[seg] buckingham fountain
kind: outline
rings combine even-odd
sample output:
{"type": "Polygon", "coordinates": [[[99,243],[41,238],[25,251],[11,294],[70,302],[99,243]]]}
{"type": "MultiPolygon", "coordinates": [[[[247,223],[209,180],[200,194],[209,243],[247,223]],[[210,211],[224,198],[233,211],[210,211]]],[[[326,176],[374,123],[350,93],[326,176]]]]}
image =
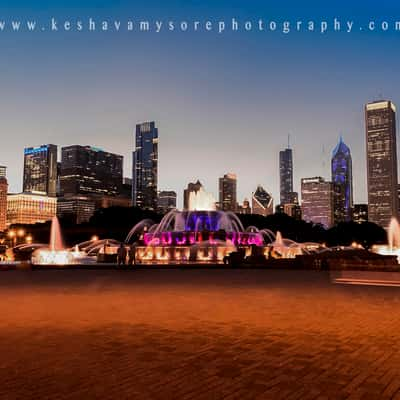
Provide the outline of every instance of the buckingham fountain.
{"type": "Polygon", "coordinates": [[[216,264],[224,262],[233,253],[241,251],[244,257],[256,254],[264,257],[291,258],[308,251],[309,248],[321,247],[313,243],[301,244],[282,238],[279,232],[276,234],[267,229],[260,230],[256,227],[252,226],[245,228],[235,213],[216,210],[214,197],[202,188],[196,192],[191,192],[189,196],[189,210],[182,211],[174,210],[165,215],[158,225],[148,220],[142,221],[133,227],[126,239],[126,243],[130,244],[134,243],[136,254],[136,262],[144,264],[168,264],[203,263],[216,264]]]}
{"type": "MultiPolygon", "coordinates": [[[[163,217],[160,224],[148,219],[142,220],[131,229],[124,242],[127,252],[134,252],[135,263],[144,265],[205,264],[219,264],[228,262],[235,253],[244,259],[266,260],[271,259],[293,259],[299,256],[322,256],[344,250],[352,250],[352,247],[330,248],[317,243],[299,243],[283,237],[279,231],[275,233],[268,229],[259,229],[255,226],[245,227],[235,213],[216,210],[215,199],[201,187],[198,192],[191,192],[189,196],[189,209],[184,211],[172,210],[163,217]]],[[[113,239],[95,239],[66,248],[63,242],[59,221],[56,217],[52,219],[49,245],[38,245],[32,254],[31,261],[34,265],[61,266],[115,262],[120,242],[113,239]]],[[[374,245],[371,252],[364,250],[363,258],[374,253],[386,256],[396,256],[400,263],[400,226],[397,220],[393,218],[388,229],[388,245],[374,245]]]]}

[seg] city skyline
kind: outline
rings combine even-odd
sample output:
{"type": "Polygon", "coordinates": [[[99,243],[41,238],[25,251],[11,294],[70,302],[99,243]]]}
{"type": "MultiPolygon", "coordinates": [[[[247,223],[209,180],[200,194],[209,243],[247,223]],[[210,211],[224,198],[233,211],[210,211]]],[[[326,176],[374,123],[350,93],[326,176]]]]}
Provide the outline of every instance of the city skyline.
{"type": "MultiPolygon", "coordinates": [[[[268,192],[272,193],[275,205],[280,204],[280,158],[282,154],[290,150],[292,169],[292,175],[297,176],[297,168],[301,168],[301,162],[295,165],[293,158],[296,159],[296,148],[293,146],[287,147],[287,144],[285,149],[283,145],[278,152],[276,169],[277,177],[272,176],[272,174],[267,174],[271,181],[277,180],[278,188],[274,190],[270,189],[271,186],[267,184],[264,185],[268,192]]],[[[242,196],[243,191],[240,190],[241,184],[238,178],[237,202],[240,203],[245,199],[249,199],[256,188],[261,183],[255,183],[260,181],[257,176],[253,176],[253,180],[251,182],[253,188],[250,193],[246,193],[242,196]]],[[[329,156],[329,149],[327,153],[323,145],[321,151],[321,156],[326,157],[320,161],[323,165],[327,164],[327,168],[323,167],[327,171],[326,175],[322,175],[326,180],[330,180],[331,176],[331,168],[329,156]]],[[[203,184],[207,191],[213,194],[215,198],[218,198],[219,188],[219,179],[220,177],[215,174],[215,181],[213,181],[211,176],[209,182],[212,185],[203,184]],[[213,186],[217,188],[213,190],[213,186]]],[[[76,145],[59,145],[57,142],[56,149],[58,146],[58,160],[61,160],[62,150],[72,146],[85,147],[91,147],[107,153],[109,152],[115,154],[115,152],[111,149],[101,149],[97,146],[80,144],[76,145]]],[[[127,157],[123,156],[124,166],[123,171],[123,176],[131,178],[132,166],[134,162],[132,155],[127,157]],[[129,167],[125,167],[127,163],[129,167]]],[[[9,174],[10,169],[7,165],[8,171],[7,175],[10,193],[19,193],[24,190],[12,190],[15,186],[15,182],[12,182],[9,174]]],[[[158,184],[158,190],[165,191],[172,190],[180,193],[178,188],[166,185],[158,184]]],[[[305,176],[299,178],[298,182],[293,178],[293,189],[297,187],[301,188],[301,179],[307,177],[305,176]]],[[[40,148],[47,145],[40,144],[36,147],[24,147],[24,155],[26,159],[26,156],[25,152],[30,149],[40,148]]],[[[178,194],[177,201],[177,207],[182,209],[183,205],[182,198],[178,194]]],[[[206,181],[202,176],[192,178],[193,182],[199,179],[204,182],[206,181]]],[[[365,201],[360,201],[354,200],[352,204],[367,203],[367,195],[365,201]]],[[[133,133],[134,139],[138,129],[142,122],[135,125],[136,129],[133,133]]],[[[185,188],[185,182],[181,182],[179,186],[182,187],[182,194],[185,188]]],[[[158,166],[158,175],[163,172],[158,166]]],[[[355,187],[364,186],[358,182],[355,187]]],[[[311,176],[320,176],[314,173],[308,175],[311,176]]],[[[315,166],[315,171],[319,169],[317,163],[315,166]]],[[[343,140],[342,134],[339,137],[339,141],[343,140]]],[[[159,123],[155,122],[157,128],[153,127],[157,130],[159,123]]],[[[366,176],[367,165],[365,165],[365,174],[366,176]]],[[[225,169],[221,175],[225,174],[227,169],[225,169]]],[[[23,180],[21,177],[21,186],[23,186],[23,180]]],[[[391,104],[395,104],[392,100],[391,104]]],[[[365,103],[364,107],[369,103],[365,103]]]]}
{"type": "MultiPolygon", "coordinates": [[[[310,176],[330,177],[329,154],[341,133],[352,151],[355,187],[354,203],[367,202],[363,105],[384,96],[399,105],[400,83],[391,77],[400,57],[391,50],[397,39],[396,33],[309,34],[301,33],[285,36],[281,34],[227,33],[219,37],[217,33],[130,34],[123,32],[116,34],[58,32],[54,35],[22,32],[14,34],[4,32],[0,40],[4,58],[10,61],[0,66],[4,84],[0,108],[3,112],[2,130],[10,139],[0,153],[1,162],[9,167],[10,191],[21,191],[22,167],[19,157],[22,147],[56,142],[59,146],[92,144],[124,156],[125,176],[131,167],[131,138],[136,122],[155,119],[162,133],[160,144],[163,148],[159,161],[159,188],[181,193],[186,183],[200,179],[209,192],[218,195],[218,177],[231,170],[238,175],[238,199],[249,198],[257,184],[262,184],[278,200],[279,194],[278,152],[284,146],[288,132],[292,135],[293,161],[296,166],[294,174],[294,190],[300,193],[300,178],[310,176]]],[[[22,10],[11,3],[7,13],[12,15],[74,17],[82,13],[96,17],[126,15],[166,18],[165,5],[159,1],[137,2],[133,5],[126,1],[112,2],[103,0],[100,7],[90,7],[100,2],[89,1],[86,9],[73,10],[65,4],[56,6],[39,1],[22,10]]],[[[316,3],[306,9],[294,1],[284,5],[257,1],[251,2],[235,1],[234,13],[240,20],[279,16],[282,20],[300,17],[314,19],[328,18],[337,14],[350,17],[357,10],[342,2],[336,3],[333,10],[316,3]]],[[[188,3],[183,9],[181,2],[174,0],[168,6],[168,16],[180,18],[228,17],[232,12],[232,2],[222,1],[210,8],[210,4],[188,3]]],[[[363,14],[358,17],[398,15],[399,5],[381,5],[378,11],[369,3],[363,5],[363,14]]],[[[178,207],[183,205],[178,195],[178,207]]]]}

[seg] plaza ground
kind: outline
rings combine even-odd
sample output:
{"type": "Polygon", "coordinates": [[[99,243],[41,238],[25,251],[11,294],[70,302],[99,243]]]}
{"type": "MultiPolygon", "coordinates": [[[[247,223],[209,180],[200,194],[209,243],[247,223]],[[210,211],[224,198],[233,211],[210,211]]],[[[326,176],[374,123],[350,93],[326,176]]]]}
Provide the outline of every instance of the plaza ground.
{"type": "Polygon", "coordinates": [[[343,277],[339,272],[242,270],[190,270],[88,271],[10,271],[0,273],[0,399],[7,399],[270,399],[400,399],[400,288],[394,285],[400,280],[399,273],[356,273],[350,283],[373,279],[377,286],[337,284],[334,280],[343,277]],[[379,286],[386,281],[394,286],[379,286]]]}

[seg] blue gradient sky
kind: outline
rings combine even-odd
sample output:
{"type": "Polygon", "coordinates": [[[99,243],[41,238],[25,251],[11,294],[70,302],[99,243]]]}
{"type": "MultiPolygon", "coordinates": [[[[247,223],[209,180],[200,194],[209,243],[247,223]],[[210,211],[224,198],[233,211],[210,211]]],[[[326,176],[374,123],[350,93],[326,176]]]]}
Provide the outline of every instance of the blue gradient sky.
{"type": "MultiPolygon", "coordinates": [[[[130,176],[134,126],[138,121],[155,120],[159,126],[160,142],[159,188],[177,190],[180,205],[183,187],[189,182],[198,178],[217,196],[217,178],[227,172],[237,172],[239,201],[250,196],[257,184],[262,184],[279,202],[278,151],[286,146],[288,132],[294,149],[295,189],[300,191],[300,178],[318,175],[330,178],[330,154],[341,133],[351,149],[353,157],[355,202],[366,201],[366,172],[363,104],[384,96],[400,106],[400,54],[397,50],[400,39],[400,32],[380,33],[289,33],[247,32],[233,33],[144,33],[123,31],[118,33],[68,32],[0,33],[1,64],[0,127],[3,141],[0,150],[0,163],[8,166],[10,190],[20,192],[22,184],[23,147],[48,143],[61,145],[91,144],[125,156],[125,175],[130,176]]],[[[198,19],[281,20],[344,18],[362,22],[371,19],[400,19],[400,6],[394,1],[364,1],[361,7],[358,1],[277,1],[221,0],[163,1],[159,0],[133,1],[3,1],[0,19],[25,17],[45,21],[53,15],[60,20],[91,17],[95,19],[198,19]]]]}

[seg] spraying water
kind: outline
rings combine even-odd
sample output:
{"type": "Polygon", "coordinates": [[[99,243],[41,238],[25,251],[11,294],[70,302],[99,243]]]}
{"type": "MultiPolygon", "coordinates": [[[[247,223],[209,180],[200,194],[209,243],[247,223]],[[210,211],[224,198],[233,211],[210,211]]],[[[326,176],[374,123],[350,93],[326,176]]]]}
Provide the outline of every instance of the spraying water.
{"type": "Polygon", "coordinates": [[[64,249],[63,240],[62,238],[60,226],[58,218],[56,216],[52,218],[50,234],[50,240],[49,247],[51,251],[60,251],[64,249]]]}
{"type": "Polygon", "coordinates": [[[400,246],[400,227],[399,223],[396,218],[392,217],[388,230],[388,244],[390,249],[392,250],[395,248],[399,248],[400,246]]]}

